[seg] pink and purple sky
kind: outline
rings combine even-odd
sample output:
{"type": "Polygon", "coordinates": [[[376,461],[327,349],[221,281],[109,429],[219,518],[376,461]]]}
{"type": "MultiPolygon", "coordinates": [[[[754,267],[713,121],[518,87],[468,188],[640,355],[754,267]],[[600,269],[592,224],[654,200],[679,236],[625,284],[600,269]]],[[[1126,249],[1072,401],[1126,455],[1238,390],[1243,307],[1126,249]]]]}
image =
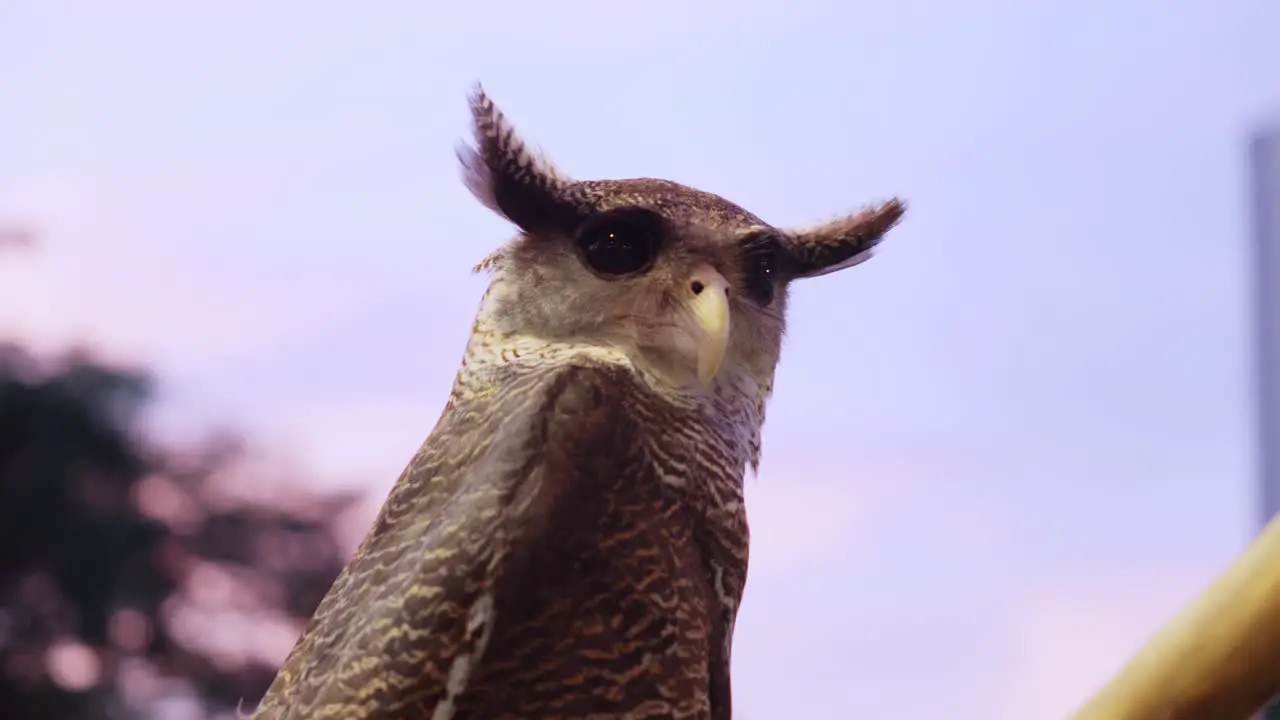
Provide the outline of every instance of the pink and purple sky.
{"type": "Polygon", "coordinates": [[[0,7],[0,217],[40,228],[40,252],[4,255],[0,271],[0,332],[53,348],[86,336],[118,356],[148,360],[167,379],[159,422],[173,433],[226,421],[322,470],[324,483],[362,483],[378,501],[438,417],[484,281],[467,270],[512,231],[469,197],[459,180],[452,148],[467,133],[465,91],[480,79],[518,127],[569,173],[582,178],[657,175],[718,192],[780,225],[803,225],[893,194],[908,199],[911,212],[872,263],[798,287],[758,478],[747,479],[754,561],[734,647],[736,704],[743,719],[872,717],[1018,720],[1063,718],[1242,549],[1255,527],[1249,345],[1245,133],[1280,109],[1280,8],[1267,0],[1062,2],[658,0],[609,4],[570,0],[468,3],[198,0],[188,2],[9,0],[0,7]]]}

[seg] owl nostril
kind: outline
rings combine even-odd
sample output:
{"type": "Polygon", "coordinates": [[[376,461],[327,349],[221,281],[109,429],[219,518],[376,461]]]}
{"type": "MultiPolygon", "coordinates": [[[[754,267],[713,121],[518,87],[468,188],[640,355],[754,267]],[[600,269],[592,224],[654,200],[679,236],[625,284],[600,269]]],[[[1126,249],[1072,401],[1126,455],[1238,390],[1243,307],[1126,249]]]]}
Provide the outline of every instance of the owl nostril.
{"type": "MultiPolygon", "coordinates": [[[[691,282],[690,287],[691,292],[695,295],[700,295],[706,288],[705,283],[699,280],[695,280],[691,282]]],[[[726,287],[723,292],[727,298],[730,294],[730,289],[726,287]]]]}

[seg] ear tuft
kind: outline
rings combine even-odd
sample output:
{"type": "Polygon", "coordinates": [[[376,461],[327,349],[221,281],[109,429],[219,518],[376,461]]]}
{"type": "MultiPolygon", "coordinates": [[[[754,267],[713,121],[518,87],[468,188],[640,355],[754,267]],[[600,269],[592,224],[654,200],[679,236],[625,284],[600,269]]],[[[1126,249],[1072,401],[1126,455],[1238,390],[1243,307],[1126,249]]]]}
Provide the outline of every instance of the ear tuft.
{"type": "Polygon", "coordinates": [[[815,277],[857,265],[871,257],[875,248],[889,230],[899,223],[906,209],[905,202],[895,198],[876,207],[868,207],[856,213],[807,230],[791,233],[786,246],[791,279],[815,277]]]}
{"type": "Polygon", "coordinates": [[[485,205],[510,220],[527,233],[535,234],[567,226],[576,218],[580,200],[573,181],[560,174],[551,163],[540,154],[530,149],[516,133],[514,128],[478,84],[470,97],[475,146],[461,144],[456,152],[462,165],[464,182],[473,195],[485,205]]]}

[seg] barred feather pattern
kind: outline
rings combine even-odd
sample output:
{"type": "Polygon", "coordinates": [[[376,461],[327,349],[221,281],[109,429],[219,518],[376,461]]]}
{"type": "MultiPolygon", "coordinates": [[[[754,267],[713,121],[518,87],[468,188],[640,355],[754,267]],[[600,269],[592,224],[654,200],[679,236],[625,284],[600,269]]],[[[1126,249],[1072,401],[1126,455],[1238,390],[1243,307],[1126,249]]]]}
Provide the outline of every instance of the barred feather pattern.
{"type": "Polygon", "coordinates": [[[494,273],[448,401],[435,427],[394,485],[370,531],[315,613],[257,710],[258,720],[535,720],[555,718],[731,720],[730,661],[734,624],[747,577],[749,539],[741,484],[746,468],[759,462],[761,428],[785,325],[786,283],[852,266],[866,259],[906,209],[899,199],[807,230],[782,231],[717,195],[656,178],[573,181],[528,147],[481,89],[471,97],[475,145],[459,148],[466,184],[479,199],[519,227],[520,235],[478,266],[494,273]],[[658,257],[644,277],[604,284],[584,267],[577,242],[587,220],[625,207],[662,217],[663,236],[658,257]],[[710,387],[687,387],[672,366],[687,360],[690,314],[678,306],[701,291],[686,284],[708,264],[732,287],[732,342],[710,387]],[[764,232],[779,256],[771,303],[741,293],[749,271],[741,242],[764,232]]]}
{"type": "Polygon", "coordinates": [[[733,626],[746,578],[749,539],[741,484],[760,426],[758,389],[729,382],[702,397],[670,391],[619,351],[492,333],[481,312],[445,410],[436,427],[395,484],[370,532],[315,614],[257,711],[258,720],[315,719],[386,720],[396,719],[679,718],[723,720],[731,717],[729,668],[733,626]]]}

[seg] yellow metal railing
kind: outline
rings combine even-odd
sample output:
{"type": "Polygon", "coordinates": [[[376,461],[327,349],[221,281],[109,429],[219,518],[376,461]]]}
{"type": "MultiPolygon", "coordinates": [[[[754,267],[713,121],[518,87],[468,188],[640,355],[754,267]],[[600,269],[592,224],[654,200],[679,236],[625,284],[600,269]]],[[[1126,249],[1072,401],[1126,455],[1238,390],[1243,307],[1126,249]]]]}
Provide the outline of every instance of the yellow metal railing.
{"type": "Polygon", "coordinates": [[[1119,674],[1074,715],[1070,720],[1248,720],[1280,691],[1280,517],[1276,517],[1216,581],[1160,631],[1119,674]]]}

